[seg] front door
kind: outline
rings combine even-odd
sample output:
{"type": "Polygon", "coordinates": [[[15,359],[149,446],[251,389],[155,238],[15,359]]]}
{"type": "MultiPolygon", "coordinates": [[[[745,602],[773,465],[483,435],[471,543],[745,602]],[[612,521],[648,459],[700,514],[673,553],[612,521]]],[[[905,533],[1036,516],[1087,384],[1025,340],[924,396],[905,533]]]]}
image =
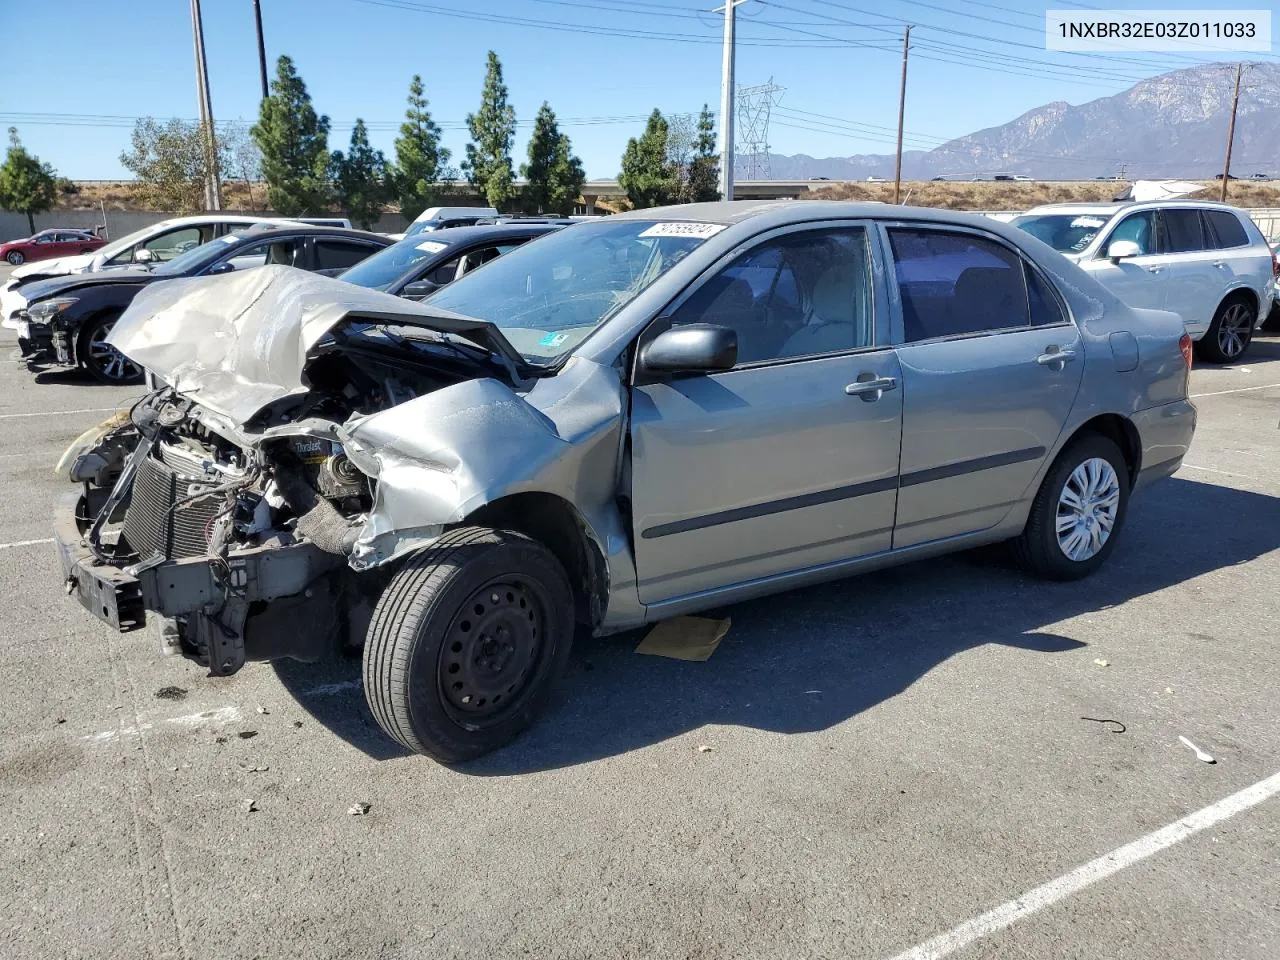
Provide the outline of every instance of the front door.
{"type": "Polygon", "coordinates": [[[1152,309],[1164,309],[1168,299],[1170,258],[1165,250],[1161,227],[1155,210],[1146,210],[1133,213],[1123,218],[1104,240],[1095,257],[1080,264],[1120,300],[1130,306],[1152,309]],[[1106,255],[1110,244],[1120,240],[1132,241],[1139,246],[1140,255],[1113,262],[1106,255]]]}
{"type": "Polygon", "coordinates": [[[825,229],[787,230],[763,241],[705,279],[671,315],[671,324],[712,323],[732,328],[739,337],[738,365],[730,371],[674,378],[633,387],[631,419],[631,503],[640,597],[648,605],[889,549],[895,505],[903,395],[896,356],[887,343],[887,323],[877,331],[877,297],[872,286],[872,252],[864,226],[835,226],[825,229]]]}
{"type": "Polygon", "coordinates": [[[900,487],[893,545],[896,549],[985,529],[997,524],[1024,495],[1060,435],[1081,382],[1084,360],[1080,336],[1051,285],[1013,249],[995,239],[972,231],[904,226],[887,228],[903,322],[899,353],[904,400],[900,487]]]}

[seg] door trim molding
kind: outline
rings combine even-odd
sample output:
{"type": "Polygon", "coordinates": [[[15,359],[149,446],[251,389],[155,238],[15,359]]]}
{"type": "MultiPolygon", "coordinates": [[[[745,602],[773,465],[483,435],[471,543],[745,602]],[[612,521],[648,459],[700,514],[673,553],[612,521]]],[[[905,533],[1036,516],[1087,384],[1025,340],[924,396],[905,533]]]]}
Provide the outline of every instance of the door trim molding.
{"type": "Polygon", "coordinates": [[[900,476],[900,486],[910,486],[954,477],[973,472],[1035,460],[1043,459],[1047,451],[1042,445],[977,458],[911,472],[900,476]]]}

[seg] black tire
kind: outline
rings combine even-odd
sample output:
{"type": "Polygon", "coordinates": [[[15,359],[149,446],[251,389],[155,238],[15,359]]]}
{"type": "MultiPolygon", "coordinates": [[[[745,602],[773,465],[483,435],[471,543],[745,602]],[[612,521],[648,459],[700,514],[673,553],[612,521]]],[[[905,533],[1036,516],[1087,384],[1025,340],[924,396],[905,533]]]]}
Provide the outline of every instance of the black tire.
{"type": "Polygon", "coordinates": [[[1034,500],[1023,533],[1012,542],[1014,556],[1026,570],[1040,577],[1053,580],[1074,580],[1090,575],[1102,565],[1114,548],[1126,516],[1131,483],[1128,466],[1122,453],[1113,440],[1098,434],[1087,434],[1072,441],[1060,454],[1048,472],[1034,500]],[[1100,549],[1083,559],[1072,559],[1060,543],[1058,534],[1059,502],[1070,479],[1079,466],[1097,458],[1106,461],[1114,472],[1118,495],[1113,521],[1100,549]]]}
{"type": "Polygon", "coordinates": [[[1280,333],[1280,302],[1276,302],[1272,307],[1267,318],[1261,326],[1261,330],[1267,333],[1272,334],[1280,333]]]}
{"type": "Polygon", "coordinates": [[[365,698],[379,726],[402,746],[446,764],[465,762],[510,742],[536,718],[567,664],[574,631],[574,602],[570,582],[557,558],[545,546],[517,532],[466,526],[450,532],[412,557],[395,573],[378,601],[366,638],[363,663],[365,698]]]}
{"type": "Polygon", "coordinates": [[[86,321],[78,339],[77,357],[86,370],[99,382],[111,385],[123,385],[143,383],[144,375],[142,368],[112,348],[106,346],[107,354],[94,345],[104,339],[119,317],[119,312],[97,314],[86,321]]]}
{"type": "Polygon", "coordinates": [[[1226,298],[1218,308],[1206,333],[1196,344],[1196,351],[1201,358],[1215,364],[1231,363],[1240,359],[1247,351],[1252,339],[1257,319],[1257,313],[1247,296],[1233,295],[1226,298]]]}
{"type": "Polygon", "coordinates": [[[16,267],[24,263],[25,259],[24,255],[18,251],[12,251],[6,255],[6,259],[9,264],[16,267]]]}

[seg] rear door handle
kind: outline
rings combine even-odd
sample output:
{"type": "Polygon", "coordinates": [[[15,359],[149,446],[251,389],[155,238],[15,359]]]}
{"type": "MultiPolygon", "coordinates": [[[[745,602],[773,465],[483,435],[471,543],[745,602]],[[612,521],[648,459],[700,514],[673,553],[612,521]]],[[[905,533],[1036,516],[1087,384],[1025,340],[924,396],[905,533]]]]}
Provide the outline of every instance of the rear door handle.
{"type": "Polygon", "coordinates": [[[1061,367],[1071,360],[1075,359],[1076,355],[1074,351],[1069,349],[1062,350],[1052,346],[1046,349],[1046,352],[1037,357],[1036,361],[1039,365],[1046,366],[1054,366],[1061,367]]]}
{"type": "Polygon", "coordinates": [[[859,374],[859,379],[845,386],[845,394],[852,396],[858,396],[865,402],[873,402],[881,398],[884,392],[895,389],[897,385],[896,377],[878,377],[870,373],[859,374]]]}

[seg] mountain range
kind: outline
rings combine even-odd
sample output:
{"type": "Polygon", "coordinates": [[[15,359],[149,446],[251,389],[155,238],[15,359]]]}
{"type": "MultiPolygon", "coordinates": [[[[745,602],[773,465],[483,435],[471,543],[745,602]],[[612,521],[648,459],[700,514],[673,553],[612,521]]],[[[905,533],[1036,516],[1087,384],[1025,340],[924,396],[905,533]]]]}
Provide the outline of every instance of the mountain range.
{"type": "MultiPolygon", "coordinates": [[[[1232,64],[1212,64],[1174,71],[1140,81],[1126,91],[1075,106],[1059,100],[1031,110],[1011,121],[952,140],[928,151],[904,151],[903,174],[907,179],[956,178],[998,174],[1023,174],[1042,180],[1079,179],[1121,175],[1131,178],[1209,178],[1221,172],[1235,73],[1232,64]]],[[[1259,172],[1280,177],[1280,63],[1260,63],[1245,67],[1237,116],[1232,173],[1244,177],[1259,172]]],[[[803,155],[770,154],[770,179],[865,179],[869,176],[893,177],[894,159],[891,154],[820,158],[803,155]]]]}

